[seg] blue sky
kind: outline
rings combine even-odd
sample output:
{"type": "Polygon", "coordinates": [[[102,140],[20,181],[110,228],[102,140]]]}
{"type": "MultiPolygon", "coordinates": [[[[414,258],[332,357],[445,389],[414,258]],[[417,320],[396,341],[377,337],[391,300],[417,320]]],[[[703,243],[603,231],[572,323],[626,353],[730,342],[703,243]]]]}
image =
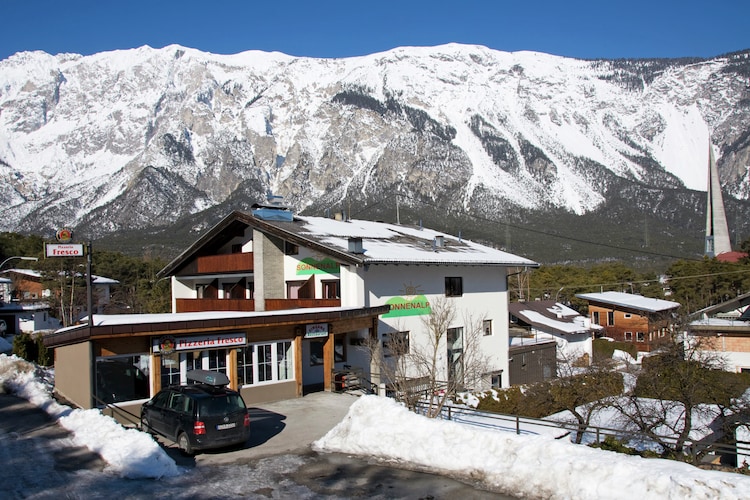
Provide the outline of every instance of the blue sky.
{"type": "Polygon", "coordinates": [[[623,2],[571,0],[564,1],[532,0],[413,0],[351,0],[259,1],[161,0],[1,0],[0,60],[22,50],[42,50],[52,54],[71,52],[83,54],[148,45],[157,48],[174,43],[212,53],[231,54],[253,49],[280,52],[296,56],[343,57],[370,54],[401,46],[430,46],[453,42],[482,45],[505,51],[530,50],[578,58],[709,57],[750,47],[750,1],[746,0],[631,0],[623,2]]]}

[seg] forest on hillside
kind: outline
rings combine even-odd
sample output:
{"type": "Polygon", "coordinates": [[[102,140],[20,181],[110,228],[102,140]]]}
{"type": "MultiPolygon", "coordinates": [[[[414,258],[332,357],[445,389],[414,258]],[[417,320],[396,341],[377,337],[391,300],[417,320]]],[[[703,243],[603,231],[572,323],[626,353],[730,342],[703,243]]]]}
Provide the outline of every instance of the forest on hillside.
{"type": "MultiPolygon", "coordinates": [[[[750,238],[741,243],[740,250],[747,255],[737,263],[722,262],[715,259],[673,259],[661,269],[639,270],[622,261],[614,260],[587,265],[543,265],[538,268],[510,276],[511,300],[553,299],[566,304],[581,312],[585,312],[586,302],[576,298],[576,294],[604,291],[619,291],[680,302],[681,313],[686,315],[750,291],[750,238]]],[[[92,255],[92,274],[115,279],[120,283],[112,289],[111,303],[108,313],[149,313],[170,312],[169,280],[156,276],[168,264],[164,259],[147,255],[139,256],[112,250],[100,250],[95,243],[92,255]]],[[[72,308],[74,301],[83,307],[86,299],[85,280],[75,278],[85,272],[85,258],[44,258],[44,240],[38,236],[9,233],[0,233],[0,261],[5,263],[0,272],[16,266],[38,270],[45,277],[47,287],[66,292],[59,295],[76,297],[67,307],[72,308]],[[38,261],[12,260],[17,256],[36,257],[38,261]],[[68,279],[57,279],[61,274],[68,279]]],[[[57,315],[64,309],[56,294],[52,294],[52,307],[57,315]]]]}

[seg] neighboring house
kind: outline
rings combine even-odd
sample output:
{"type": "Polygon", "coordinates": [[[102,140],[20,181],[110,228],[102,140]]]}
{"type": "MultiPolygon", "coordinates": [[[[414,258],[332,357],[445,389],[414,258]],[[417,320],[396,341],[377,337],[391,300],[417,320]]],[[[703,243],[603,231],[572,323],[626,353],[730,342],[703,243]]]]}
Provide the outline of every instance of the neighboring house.
{"type": "Polygon", "coordinates": [[[95,316],[91,332],[84,327],[64,330],[44,339],[46,344],[55,348],[56,386],[63,392],[77,392],[76,401],[91,399],[79,372],[81,365],[97,366],[86,376],[93,377],[105,374],[104,365],[120,360],[148,378],[149,395],[166,384],[184,382],[186,371],[194,367],[226,372],[232,387],[240,390],[248,403],[295,397],[312,390],[331,390],[336,372],[348,367],[362,369],[366,379],[379,384],[379,373],[370,366],[369,352],[361,346],[372,339],[386,345],[393,334],[408,338],[411,349],[426,344],[423,320],[431,311],[430,305],[437,297],[451,302],[456,311],[455,321],[443,337],[439,353],[441,377],[451,377],[462,362],[463,344],[470,317],[481,322],[481,349],[492,361],[486,375],[486,386],[508,387],[508,268],[538,267],[533,261],[425,228],[365,221],[295,216],[286,208],[275,205],[255,205],[252,213],[232,212],[163,269],[159,275],[171,277],[173,313],[165,315],[95,316]]]}
{"type": "MultiPolygon", "coordinates": [[[[2,272],[3,274],[12,280],[12,292],[16,301],[23,303],[30,303],[48,300],[51,295],[51,290],[45,287],[42,281],[42,275],[39,271],[28,269],[10,269],[2,272]]],[[[102,313],[110,301],[112,287],[119,284],[119,281],[105,277],[93,275],[92,286],[94,309],[94,313],[102,313]]],[[[84,280],[83,276],[79,279],[84,280]]]]}
{"type": "Polygon", "coordinates": [[[688,335],[699,340],[699,348],[704,351],[715,353],[724,360],[726,364],[724,368],[733,372],[750,372],[750,292],[697,312],[693,315],[695,319],[689,323],[687,331],[688,335]]]}
{"type": "MultiPolygon", "coordinates": [[[[60,322],[49,314],[49,305],[44,301],[35,300],[21,301],[16,298],[12,299],[14,290],[18,290],[15,281],[3,276],[0,280],[0,289],[2,293],[0,297],[0,320],[6,324],[6,335],[15,335],[21,333],[45,332],[57,329],[61,326],[60,322]]],[[[19,274],[34,271],[25,270],[16,270],[19,274]]]]}
{"type": "Polygon", "coordinates": [[[509,351],[509,373],[508,378],[510,385],[524,385],[554,379],[557,375],[557,344],[553,339],[538,338],[531,334],[528,329],[511,326],[510,330],[509,351]]]}
{"type": "Polygon", "coordinates": [[[562,304],[551,300],[544,301],[512,302],[509,307],[511,324],[528,330],[531,336],[539,340],[553,340],[557,343],[558,358],[571,363],[582,359],[588,364],[591,362],[593,354],[592,347],[592,341],[595,336],[600,336],[604,329],[599,325],[592,325],[590,319],[582,315],[573,309],[562,304]]]}
{"type": "Polygon", "coordinates": [[[12,281],[8,278],[4,277],[0,277],[0,304],[8,303],[11,301],[11,297],[12,281]]]}
{"type": "Polygon", "coordinates": [[[604,327],[604,335],[617,341],[634,343],[640,352],[649,352],[657,348],[662,343],[670,339],[674,322],[674,315],[680,304],[676,302],[620,292],[608,291],[609,292],[576,294],[576,297],[589,301],[588,312],[592,325],[600,325],[604,327]]]}

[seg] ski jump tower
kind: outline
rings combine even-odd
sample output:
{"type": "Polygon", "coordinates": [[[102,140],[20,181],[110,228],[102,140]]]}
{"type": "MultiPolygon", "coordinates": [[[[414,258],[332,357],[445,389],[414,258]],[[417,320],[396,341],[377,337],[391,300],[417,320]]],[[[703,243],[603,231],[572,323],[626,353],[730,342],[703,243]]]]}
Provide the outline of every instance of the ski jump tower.
{"type": "Polygon", "coordinates": [[[711,258],[726,252],[731,252],[731,245],[721,189],[718,172],[714,157],[712,146],[709,141],[709,154],[708,177],[706,218],[705,255],[711,258]]]}

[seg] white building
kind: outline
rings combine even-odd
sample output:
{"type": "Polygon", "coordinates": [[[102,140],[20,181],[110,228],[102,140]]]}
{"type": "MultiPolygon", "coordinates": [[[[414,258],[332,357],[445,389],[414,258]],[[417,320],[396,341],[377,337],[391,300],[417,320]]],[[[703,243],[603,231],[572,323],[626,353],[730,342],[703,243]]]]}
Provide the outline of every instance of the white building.
{"type": "Polygon", "coordinates": [[[599,325],[593,325],[588,317],[582,315],[566,305],[553,301],[545,301],[515,302],[510,304],[511,322],[529,329],[531,335],[538,340],[554,340],[557,345],[558,357],[571,362],[576,361],[585,356],[590,362],[593,356],[593,349],[592,344],[593,338],[605,330],[599,325]]]}
{"type": "MultiPolygon", "coordinates": [[[[431,312],[431,303],[438,299],[449,301],[455,309],[455,321],[448,330],[453,344],[439,347],[442,380],[447,380],[451,372],[448,364],[460,362],[469,318],[482,325],[481,350],[491,359],[486,381],[508,388],[508,270],[539,266],[534,261],[426,228],[367,221],[296,216],[281,206],[255,205],[252,214],[234,211],[159,273],[172,278],[173,313],[211,310],[256,311],[285,310],[302,307],[365,307],[390,306],[389,312],[380,316],[376,330],[381,341],[398,332],[408,333],[410,347],[417,348],[428,341],[422,319],[431,312]]],[[[306,384],[325,381],[325,376],[315,359],[321,355],[313,337],[302,342],[303,378],[306,384]]],[[[336,352],[347,352],[346,364],[362,367],[370,378],[369,359],[356,346],[364,341],[362,334],[352,332],[335,346],[336,352]]]]}

